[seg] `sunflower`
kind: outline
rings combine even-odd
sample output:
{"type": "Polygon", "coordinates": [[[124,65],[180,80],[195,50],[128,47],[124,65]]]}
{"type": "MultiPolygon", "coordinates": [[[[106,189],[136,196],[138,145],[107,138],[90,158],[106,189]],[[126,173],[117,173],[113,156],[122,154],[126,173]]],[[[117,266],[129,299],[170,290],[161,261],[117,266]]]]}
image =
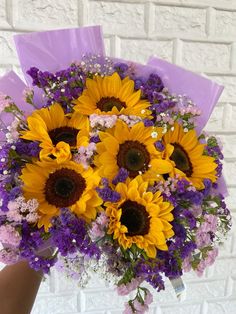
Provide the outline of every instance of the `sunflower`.
{"type": "Polygon", "coordinates": [[[22,132],[21,138],[27,140],[36,141],[40,142],[40,146],[42,149],[40,152],[40,158],[44,160],[49,160],[51,155],[57,158],[58,161],[61,162],[65,161],[71,158],[71,152],[70,148],[74,148],[80,146],[81,137],[83,137],[86,130],[88,133],[88,126],[89,126],[87,118],[77,113],[72,114],[70,118],[65,115],[63,108],[58,104],[56,103],[47,108],[44,108],[34,111],[32,115],[28,117],[27,121],[28,123],[28,130],[22,132]],[[80,129],[84,129],[83,130],[81,135],[80,129]]]}
{"type": "Polygon", "coordinates": [[[127,77],[122,80],[116,72],[110,76],[100,77],[102,76],[96,76],[93,78],[87,78],[86,83],[86,88],[78,99],[73,102],[77,105],[73,108],[83,115],[100,114],[117,115],[121,114],[126,115],[134,115],[138,116],[145,117],[152,113],[146,108],[151,105],[147,100],[141,100],[141,90],[134,91],[134,81],[127,77]]]}
{"type": "Polygon", "coordinates": [[[92,168],[85,169],[80,165],[72,161],[69,161],[59,164],[54,160],[50,162],[39,161],[34,164],[27,164],[25,168],[23,168],[20,178],[23,183],[23,192],[26,199],[36,198],[39,203],[38,211],[40,216],[38,223],[39,227],[44,226],[47,231],[50,225],[50,219],[54,216],[58,215],[60,208],[70,208],[70,210],[87,221],[93,220],[96,216],[96,208],[102,204],[102,200],[100,199],[95,191],[95,187],[99,184],[100,178],[96,172],[94,172],[92,168]]]}
{"type": "Polygon", "coordinates": [[[198,189],[203,189],[204,185],[203,180],[207,178],[214,182],[216,181],[216,171],[217,165],[214,158],[209,156],[203,155],[205,145],[200,143],[198,140],[197,135],[195,130],[191,130],[187,132],[184,132],[183,127],[175,122],[173,131],[169,130],[162,139],[166,147],[165,154],[166,159],[169,159],[173,164],[173,171],[171,172],[171,176],[178,174],[182,177],[184,177],[194,185],[198,189]]]}
{"type": "Polygon", "coordinates": [[[144,181],[141,176],[139,176],[132,180],[128,178],[126,183],[118,183],[115,189],[121,196],[120,200],[117,204],[106,202],[106,214],[109,218],[108,233],[113,235],[113,239],[117,239],[119,245],[125,249],[130,248],[134,243],[139,248],[145,251],[149,258],[155,258],[157,249],[164,250],[168,250],[166,240],[174,235],[171,224],[169,222],[173,220],[173,216],[171,212],[173,207],[169,202],[165,202],[159,191],[153,194],[152,192],[147,191],[148,183],[144,181]]]}
{"type": "Polygon", "coordinates": [[[145,127],[142,121],[130,128],[123,121],[118,120],[115,126],[107,132],[100,132],[99,135],[101,142],[97,144],[97,152],[98,154],[94,160],[95,164],[99,169],[101,176],[104,176],[111,180],[116,176],[120,168],[125,168],[129,173],[129,177],[133,178],[140,174],[143,174],[143,178],[148,180],[155,179],[161,174],[171,172],[173,167],[170,161],[164,160],[161,159],[161,153],[157,151],[154,144],[158,140],[162,137],[162,128],[145,127]],[[151,134],[155,131],[157,137],[153,138],[151,134]]]}

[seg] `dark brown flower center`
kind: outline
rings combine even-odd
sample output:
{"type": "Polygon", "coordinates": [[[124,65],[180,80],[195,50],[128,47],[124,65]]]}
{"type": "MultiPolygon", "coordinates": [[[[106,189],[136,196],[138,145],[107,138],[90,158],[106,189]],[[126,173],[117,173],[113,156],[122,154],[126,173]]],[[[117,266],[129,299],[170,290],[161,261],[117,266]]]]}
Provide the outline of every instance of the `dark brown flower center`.
{"type": "Polygon", "coordinates": [[[67,207],[72,205],[76,203],[80,198],[84,191],[86,187],[86,182],[84,178],[80,174],[75,171],[71,169],[65,168],[60,169],[50,174],[46,183],[45,188],[45,198],[49,204],[53,205],[57,207],[67,207]]]}
{"type": "Polygon", "coordinates": [[[97,108],[98,108],[102,111],[108,112],[112,110],[113,107],[116,107],[119,111],[123,108],[126,108],[126,103],[121,101],[117,98],[113,97],[104,97],[106,98],[101,98],[97,103],[97,108]]]}
{"type": "Polygon", "coordinates": [[[121,206],[122,210],[122,214],[120,220],[122,225],[126,226],[128,230],[127,236],[131,236],[142,235],[148,234],[150,226],[150,220],[149,215],[144,206],[133,201],[129,200],[126,200],[121,206]]]}
{"type": "Polygon", "coordinates": [[[77,135],[79,130],[77,129],[65,126],[66,127],[62,127],[54,129],[50,131],[49,130],[49,135],[53,143],[53,145],[55,145],[61,141],[65,142],[71,146],[76,146],[76,141],[77,135]]]}
{"type": "Polygon", "coordinates": [[[174,146],[174,150],[170,158],[172,160],[175,162],[177,168],[183,172],[189,177],[192,175],[193,171],[192,163],[191,162],[187,153],[182,146],[176,143],[172,143],[170,144],[174,146]]]}
{"type": "Polygon", "coordinates": [[[129,171],[129,176],[132,177],[136,177],[140,172],[144,172],[148,170],[148,166],[150,161],[150,156],[144,144],[141,143],[137,141],[125,141],[124,143],[120,144],[119,149],[119,151],[117,155],[117,164],[120,168],[124,168],[129,171]]]}

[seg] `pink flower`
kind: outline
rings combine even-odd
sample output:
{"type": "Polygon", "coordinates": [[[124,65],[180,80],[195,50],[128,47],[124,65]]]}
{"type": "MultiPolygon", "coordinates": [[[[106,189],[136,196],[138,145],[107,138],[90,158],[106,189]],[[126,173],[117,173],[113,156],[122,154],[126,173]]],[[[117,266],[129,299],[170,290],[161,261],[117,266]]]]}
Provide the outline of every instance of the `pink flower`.
{"type": "Polygon", "coordinates": [[[143,282],[143,278],[139,277],[137,278],[133,278],[130,282],[125,285],[126,284],[121,284],[121,285],[117,287],[117,291],[118,295],[119,295],[123,296],[128,294],[132,291],[136,289],[137,289],[138,286],[143,282]]]}
{"type": "Polygon", "coordinates": [[[15,228],[10,225],[3,225],[1,226],[0,227],[0,238],[2,243],[13,247],[18,247],[20,243],[21,239],[21,237],[19,233],[15,230],[15,228]]]}
{"type": "Polygon", "coordinates": [[[0,251],[0,262],[8,265],[16,263],[19,259],[19,257],[18,252],[12,249],[6,248],[1,250],[0,251]]]}
{"type": "Polygon", "coordinates": [[[130,305],[128,304],[130,303],[125,303],[125,311],[124,309],[123,314],[133,314],[134,313],[130,305]]]}
{"type": "Polygon", "coordinates": [[[0,113],[2,113],[5,109],[7,107],[11,104],[11,99],[10,99],[4,94],[0,92],[0,113]]]}

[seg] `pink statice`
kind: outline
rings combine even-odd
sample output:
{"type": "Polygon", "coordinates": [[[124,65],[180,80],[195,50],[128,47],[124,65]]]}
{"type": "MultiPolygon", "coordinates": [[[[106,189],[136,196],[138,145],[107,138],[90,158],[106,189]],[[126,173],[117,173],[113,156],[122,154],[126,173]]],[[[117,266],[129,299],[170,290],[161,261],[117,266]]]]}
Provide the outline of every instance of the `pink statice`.
{"type": "Polygon", "coordinates": [[[137,295],[135,299],[125,304],[125,309],[123,313],[124,314],[131,314],[135,313],[138,314],[142,314],[147,313],[149,309],[149,305],[153,302],[153,297],[151,293],[147,290],[145,288],[145,292],[144,299],[142,300],[139,299],[141,298],[137,298],[137,295]]]}
{"type": "Polygon", "coordinates": [[[115,124],[117,120],[117,116],[115,115],[103,115],[91,114],[89,118],[90,120],[90,124],[92,128],[112,128],[115,124]]]}
{"type": "Polygon", "coordinates": [[[196,272],[198,276],[202,276],[204,271],[207,267],[212,265],[215,261],[215,260],[218,255],[218,247],[217,249],[216,247],[209,251],[208,250],[207,256],[206,258],[201,260],[197,267],[196,272]]]}
{"type": "Polygon", "coordinates": [[[217,225],[218,221],[217,216],[216,216],[209,214],[204,216],[204,221],[199,228],[196,233],[196,244],[198,248],[201,248],[205,246],[210,245],[212,241],[211,238],[211,233],[215,233],[217,229],[217,225]]]}
{"type": "Polygon", "coordinates": [[[202,207],[199,205],[192,204],[190,208],[189,209],[195,218],[196,218],[202,215],[202,207]]]}
{"type": "Polygon", "coordinates": [[[20,196],[13,201],[9,201],[8,206],[9,211],[6,214],[9,221],[18,223],[22,221],[23,219],[30,223],[35,223],[39,220],[39,216],[37,212],[38,205],[39,205],[37,200],[35,199],[31,199],[27,201],[26,201],[24,197],[20,196]]]}
{"type": "Polygon", "coordinates": [[[1,241],[4,245],[16,248],[19,246],[21,239],[21,237],[19,233],[13,226],[9,225],[4,225],[0,226],[0,237],[1,241]]]}
{"type": "Polygon", "coordinates": [[[94,154],[96,150],[96,144],[92,142],[93,143],[89,143],[86,147],[84,146],[79,147],[78,152],[78,153],[74,155],[74,161],[83,165],[83,167],[87,169],[89,167],[91,159],[94,154]]]}
{"type": "Polygon", "coordinates": [[[108,222],[108,218],[105,213],[106,212],[101,212],[97,218],[92,224],[90,231],[90,235],[93,240],[95,240],[99,238],[102,238],[105,234],[105,230],[107,226],[108,222]]]}
{"type": "Polygon", "coordinates": [[[211,232],[215,233],[217,229],[217,226],[218,220],[217,216],[209,214],[204,216],[205,222],[200,226],[202,227],[200,227],[203,232],[211,232]]]}
{"type": "Polygon", "coordinates": [[[119,119],[123,121],[130,127],[134,126],[136,124],[141,121],[142,121],[141,117],[136,116],[132,115],[126,116],[128,115],[121,115],[120,114],[119,119]]]}
{"type": "Polygon", "coordinates": [[[2,113],[5,109],[6,108],[11,104],[11,99],[7,96],[1,92],[0,93],[0,113],[2,113]]]}
{"type": "Polygon", "coordinates": [[[139,277],[135,278],[133,278],[130,282],[126,284],[122,284],[118,286],[116,290],[117,290],[118,295],[119,295],[123,296],[128,294],[132,291],[133,291],[143,282],[143,278],[139,277]]]}
{"type": "Polygon", "coordinates": [[[10,265],[16,263],[19,259],[19,252],[16,250],[8,248],[4,248],[0,250],[0,263],[7,264],[5,265],[10,265]]]}

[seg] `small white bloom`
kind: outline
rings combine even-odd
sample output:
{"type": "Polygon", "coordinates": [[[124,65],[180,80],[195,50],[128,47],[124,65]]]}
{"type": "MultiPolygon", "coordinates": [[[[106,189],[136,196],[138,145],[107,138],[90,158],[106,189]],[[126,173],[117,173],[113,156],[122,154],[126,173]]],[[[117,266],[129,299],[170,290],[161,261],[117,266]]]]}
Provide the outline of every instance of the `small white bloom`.
{"type": "Polygon", "coordinates": [[[184,132],[187,133],[188,132],[188,128],[184,128],[184,132]]]}
{"type": "Polygon", "coordinates": [[[155,131],[154,130],[151,134],[152,139],[153,138],[157,138],[158,137],[158,133],[155,131]]]}

